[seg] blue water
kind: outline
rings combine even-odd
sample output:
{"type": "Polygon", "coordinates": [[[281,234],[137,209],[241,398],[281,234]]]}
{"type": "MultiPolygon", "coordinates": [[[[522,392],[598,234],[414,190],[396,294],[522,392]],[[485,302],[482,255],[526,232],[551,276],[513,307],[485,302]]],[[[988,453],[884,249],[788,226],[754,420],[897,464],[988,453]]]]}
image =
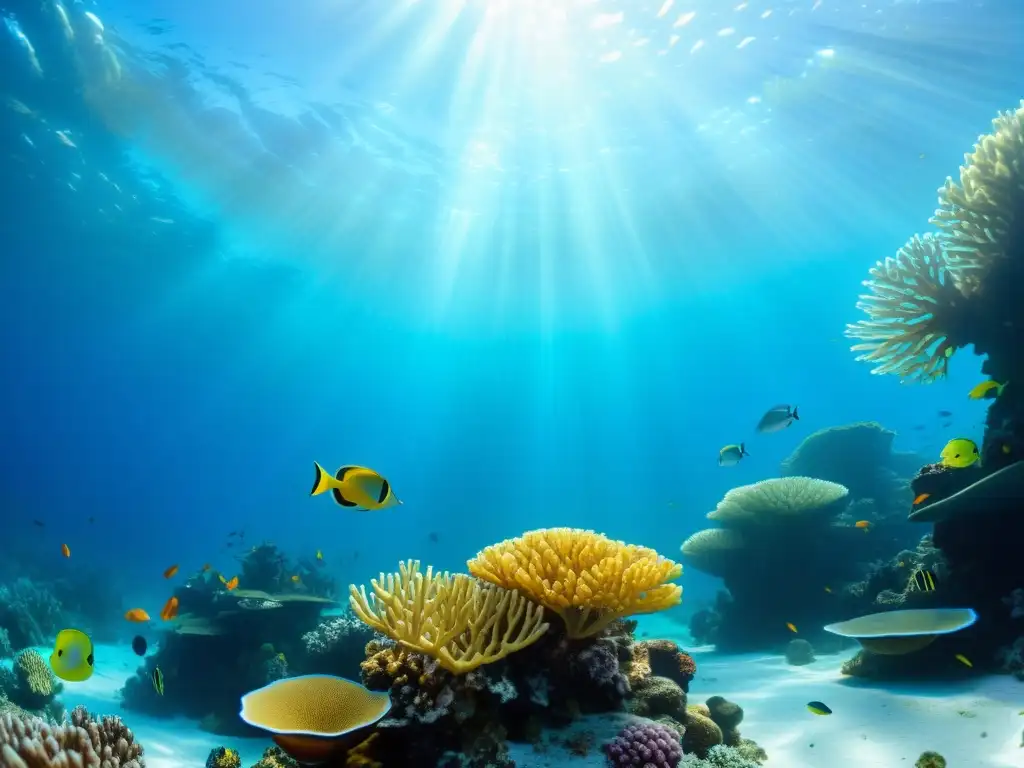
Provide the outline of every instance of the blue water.
{"type": "MultiPolygon", "coordinates": [[[[320,550],[341,583],[364,580],[410,556],[453,570],[485,545],[536,527],[581,525],[673,555],[728,488],[776,475],[779,462],[813,429],[875,419],[899,433],[897,448],[935,455],[950,436],[980,437],[985,405],[964,398],[980,377],[981,360],[961,350],[945,382],[909,388],[856,362],[843,335],[869,267],[926,226],[940,184],[999,110],[1016,106],[1022,94],[1024,7],[1015,2],[675,2],[574,3],[435,0],[181,3],[134,0],[68,5],[76,37],[67,40],[48,2],[0,0],[0,73],[2,158],[0,349],[2,568],[41,576],[97,570],[128,606],[165,599],[164,567],[233,569],[227,532],[244,528],[247,542],[272,541],[296,557],[320,550]],[[387,475],[404,506],[357,515],[309,494],[314,462],[369,465],[387,475]],[[753,427],[765,409],[779,402],[799,404],[802,421],[782,434],[755,437],[753,427]],[[743,440],[752,456],[734,469],[717,467],[718,448],[743,440]],[[941,428],[936,410],[954,410],[953,426],[941,428]],[[88,9],[103,21],[100,34],[83,15],[88,9]]],[[[688,571],[684,612],[713,597],[716,581],[688,571]]]]}

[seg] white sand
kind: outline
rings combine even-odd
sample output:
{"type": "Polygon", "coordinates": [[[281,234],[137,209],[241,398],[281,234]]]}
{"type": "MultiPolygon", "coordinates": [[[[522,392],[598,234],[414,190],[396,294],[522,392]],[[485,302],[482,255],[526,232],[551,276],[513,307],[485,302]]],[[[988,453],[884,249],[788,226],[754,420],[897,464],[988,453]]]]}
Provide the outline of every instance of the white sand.
{"type": "MultiPolygon", "coordinates": [[[[741,704],[746,714],[741,730],[768,750],[770,766],[781,768],[910,768],[923,750],[935,750],[947,758],[949,768],[1023,768],[1024,684],[1008,676],[986,677],[939,685],[867,685],[839,675],[839,667],[846,655],[824,657],[805,667],[789,667],[781,657],[758,655],[723,656],[706,649],[691,649],[699,668],[691,687],[690,700],[695,703],[717,694],[741,704]],[[813,716],[804,706],[810,700],[824,701],[833,711],[833,716],[813,716]]],[[[121,714],[145,746],[149,768],[202,767],[210,750],[221,744],[240,751],[244,767],[256,762],[269,740],[226,738],[202,732],[193,720],[159,720],[131,712],[120,712],[118,691],[139,663],[128,647],[97,646],[97,672],[87,683],[67,684],[63,701],[70,708],[82,703],[95,714],[121,714]]],[[[604,763],[596,748],[588,758],[573,757],[559,744],[566,732],[551,735],[548,751],[539,754],[527,745],[515,745],[512,752],[518,768],[596,768],[604,763]]],[[[665,620],[648,619],[639,628],[650,637],[669,637],[685,643],[683,627],[665,620]]],[[[592,730],[599,745],[620,727],[625,719],[613,717],[583,721],[574,730],[592,730]]]]}

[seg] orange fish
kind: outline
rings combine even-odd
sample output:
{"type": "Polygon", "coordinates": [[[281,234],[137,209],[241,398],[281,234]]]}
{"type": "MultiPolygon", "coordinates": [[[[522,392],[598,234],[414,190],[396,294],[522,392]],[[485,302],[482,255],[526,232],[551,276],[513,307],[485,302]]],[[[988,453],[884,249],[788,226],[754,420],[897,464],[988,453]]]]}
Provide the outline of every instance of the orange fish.
{"type": "Polygon", "coordinates": [[[927,493],[922,493],[915,498],[912,505],[917,505],[923,502],[929,498],[931,494],[927,493]]]}
{"type": "Polygon", "coordinates": [[[177,618],[179,602],[178,597],[172,596],[165,604],[160,614],[162,621],[168,621],[177,618]]]}
{"type": "Polygon", "coordinates": [[[67,544],[66,543],[61,545],[61,551],[64,557],[70,558],[71,552],[67,544]]]}
{"type": "Polygon", "coordinates": [[[132,622],[145,622],[150,620],[150,617],[146,611],[139,608],[135,608],[126,612],[124,616],[127,621],[132,622]]]}
{"type": "Polygon", "coordinates": [[[169,579],[174,577],[177,573],[179,569],[179,565],[175,564],[165,570],[163,575],[165,579],[169,579]]]}
{"type": "Polygon", "coordinates": [[[866,520],[860,520],[855,523],[855,527],[860,529],[864,529],[866,531],[872,526],[871,522],[866,520]]]}
{"type": "Polygon", "coordinates": [[[239,580],[237,575],[224,583],[227,590],[233,590],[238,587],[239,580]]]}
{"type": "Polygon", "coordinates": [[[792,623],[786,623],[786,626],[791,632],[796,633],[798,632],[797,627],[792,623]]]}

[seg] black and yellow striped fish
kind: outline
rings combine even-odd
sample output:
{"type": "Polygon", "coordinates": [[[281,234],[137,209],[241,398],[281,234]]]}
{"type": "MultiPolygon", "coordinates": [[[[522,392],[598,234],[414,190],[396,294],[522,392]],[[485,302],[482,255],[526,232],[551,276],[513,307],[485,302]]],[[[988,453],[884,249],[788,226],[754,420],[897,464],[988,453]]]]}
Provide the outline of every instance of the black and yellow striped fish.
{"type": "Polygon", "coordinates": [[[934,591],[936,587],[935,577],[932,571],[925,569],[918,569],[912,575],[910,581],[910,588],[917,591],[926,592],[934,591]]]}
{"type": "Polygon", "coordinates": [[[164,680],[163,675],[159,667],[155,667],[151,675],[152,682],[155,690],[159,696],[164,695],[164,680]]]}

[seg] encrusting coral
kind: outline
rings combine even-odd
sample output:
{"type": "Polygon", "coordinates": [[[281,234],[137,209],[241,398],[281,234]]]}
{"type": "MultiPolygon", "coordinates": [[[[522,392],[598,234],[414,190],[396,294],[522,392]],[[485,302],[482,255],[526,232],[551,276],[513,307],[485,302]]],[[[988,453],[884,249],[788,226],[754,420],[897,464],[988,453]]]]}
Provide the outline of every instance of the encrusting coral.
{"type": "Polygon", "coordinates": [[[354,614],[369,626],[410,648],[434,656],[445,669],[456,674],[464,674],[483,664],[492,663],[535,642],[548,630],[542,610],[514,590],[484,584],[464,574],[435,573],[429,565],[425,574],[420,571],[419,561],[411,560],[400,564],[398,574],[383,575],[371,582],[372,595],[368,597],[365,588],[350,587],[350,605],[354,614]]]}
{"type": "Polygon", "coordinates": [[[679,604],[682,592],[681,586],[668,583],[682,574],[682,566],[650,549],[613,540],[589,530],[564,528],[553,528],[532,531],[486,548],[468,563],[469,572],[478,578],[508,589],[517,589],[562,618],[569,638],[582,638],[597,634],[615,620],[627,616],[660,611],[679,604]]]}

